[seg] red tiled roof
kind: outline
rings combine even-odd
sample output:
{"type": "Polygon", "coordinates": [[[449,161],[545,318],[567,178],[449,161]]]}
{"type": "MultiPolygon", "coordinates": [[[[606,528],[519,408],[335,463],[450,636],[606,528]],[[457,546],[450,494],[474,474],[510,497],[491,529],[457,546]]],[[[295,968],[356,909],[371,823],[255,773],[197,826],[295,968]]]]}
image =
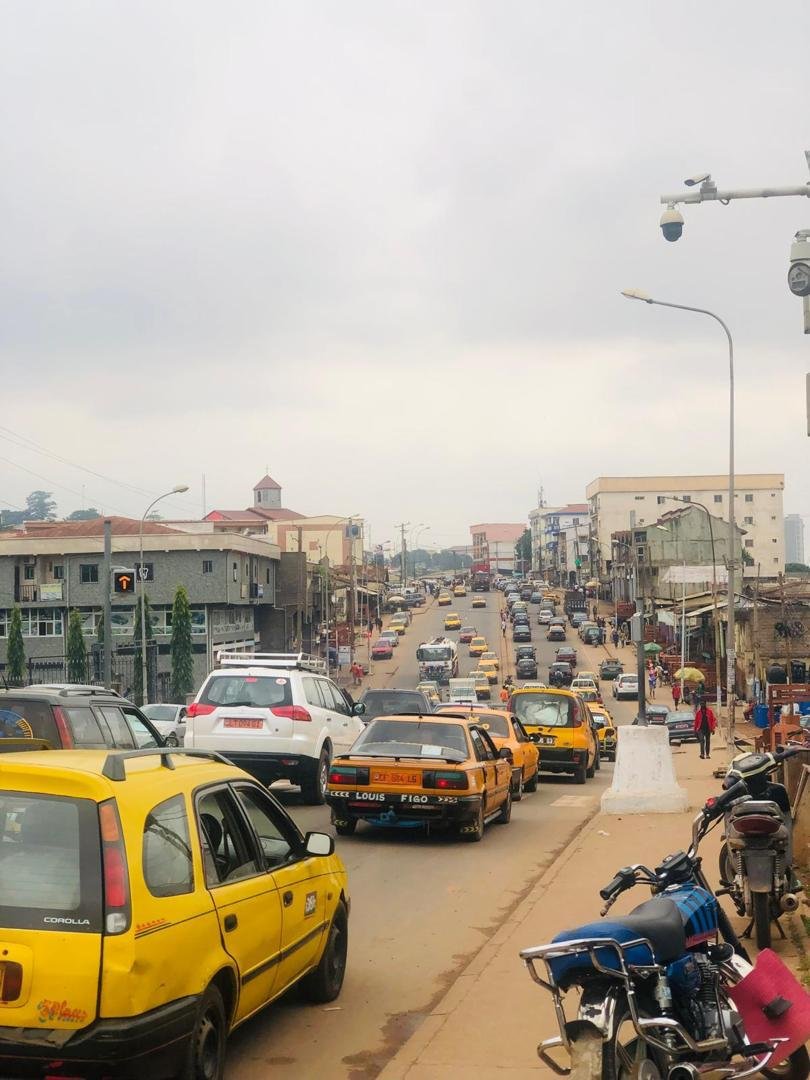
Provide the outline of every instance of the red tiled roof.
{"type": "Polygon", "coordinates": [[[211,510],[203,520],[208,521],[230,521],[250,524],[270,520],[275,521],[301,518],[306,516],[287,508],[276,508],[270,509],[263,507],[255,507],[242,510],[211,510]]]}
{"type": "MultiPolygon", "coordinates": [[[[13,534],[22,537],[56,537],[61,538],[102,536],[104,531],[104,518],[100,517],[92,520],[71,522],[65,521],[50,522],[46,521],[37,521],[25,522],[22,529],[13,534]]],[[[123,517],[111,517],[112,534],[116,536],[139,534],[141,527],[140,519],[134,519],[123,517]]],[[[147,521],[143,523],[143,534],[173,534],[179,531],[155,521],[147,521]]]]}
{"type": "Polygon", "coordinates": [[[281,486],[274,480],[268,474],[254,486],[253,491],[272,489],[270,490],[281,490],[281,486]]]}

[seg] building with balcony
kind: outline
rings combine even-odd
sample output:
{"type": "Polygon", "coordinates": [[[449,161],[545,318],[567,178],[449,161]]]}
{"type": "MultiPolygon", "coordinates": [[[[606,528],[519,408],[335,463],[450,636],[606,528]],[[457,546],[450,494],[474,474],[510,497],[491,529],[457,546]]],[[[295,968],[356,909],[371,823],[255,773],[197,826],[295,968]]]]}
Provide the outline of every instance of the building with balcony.
{"type": "Polygon", "coordinates": [[[515,546],[526,530],[525,523],[483,523],[469,526],[472,539],[472,567],[486,566],[492,575],[502,574],[511,577],[517,570],[528,572],[529,567],[521,568],[515,564],[515,546]]]}
{"type": "MultiPolygon", "coordinates": [[[[532,539],[532,569],[541,574],[552,584],[566,584],[572,579],[569,574],[577,569],[575,560],[580,556],[574,553],[574,547],[579,548],[582,540],[581,533],[583,525],[587,538],[588,520],[588,508],[586,504],[569,504],[559,507],[541,507],[531,511],[529,516],[532,539]]],[[[587,540],[584,547],[587,552],[587,540]]]]}

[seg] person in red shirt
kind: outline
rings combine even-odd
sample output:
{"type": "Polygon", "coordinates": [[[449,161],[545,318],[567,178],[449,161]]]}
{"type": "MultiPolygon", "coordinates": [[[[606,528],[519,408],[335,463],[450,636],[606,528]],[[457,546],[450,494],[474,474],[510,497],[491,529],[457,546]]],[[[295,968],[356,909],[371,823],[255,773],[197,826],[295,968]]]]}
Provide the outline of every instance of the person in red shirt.
{"type": "Polygon", "coordinates": [[[679,705],[681,694],[680,685],[678,682],[674,682],[672,686],[672,696],[675,707],[677,709],[679,705]]]}
{"type": "Polygon", "coordinates": [[[695,711],[694,730],[697,735],[701,752],[700,755],[701,759],[710,757],[710,747],[711,735],[716,729],[716,718],[711,708],[706,705],[705,700],[702,698],[695,711]]]}

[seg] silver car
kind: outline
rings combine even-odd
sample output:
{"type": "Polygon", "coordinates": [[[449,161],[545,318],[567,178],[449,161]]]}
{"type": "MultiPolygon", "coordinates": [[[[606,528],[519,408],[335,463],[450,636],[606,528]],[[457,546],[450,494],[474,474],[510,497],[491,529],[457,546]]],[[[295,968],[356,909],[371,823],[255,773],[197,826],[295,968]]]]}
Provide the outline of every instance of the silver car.
{"type": "Polygon", "coordinates": [[[175,704],[148,704],[142,707],[142,711],[163,737],[168,746],[183,746],[186,726],[186,706],[175,704]]]}

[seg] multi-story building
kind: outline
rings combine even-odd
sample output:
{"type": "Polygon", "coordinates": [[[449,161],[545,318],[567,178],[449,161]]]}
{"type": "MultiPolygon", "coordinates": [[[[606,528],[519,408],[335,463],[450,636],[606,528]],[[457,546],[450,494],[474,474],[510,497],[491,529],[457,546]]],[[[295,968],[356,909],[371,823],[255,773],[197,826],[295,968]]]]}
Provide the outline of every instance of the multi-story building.
{"type": "MultiPolygon", "coordinates": [[[[611,557],[611,536],[615,533],[652,524],[662,514],[677,507],[677,499],[704,503],[712,514],[728,522],[728,477],[719,474],[698,476],[600,477],[592,481],[586,489],[590,514],[592,543],[597,544],[600,577],[609,577],[607,564],[611,557]]],[[[743,540],[744,573],[748,576],[774,577],[784,570],[783,474],[738,474],[735,479],[735,522],[745,533],[743,540]]]]}
{"type": "MultiPolygon", "coordinates": [[[[515,563],[515,545],[526,529],[526,525],[522,523],[483,523],[470,526],[472,541],[472,561],[473,567],[486,565],[492,574],[502,573],[506,575],[513,575],[518,568],[515,563]]],[[[526,565],[525,570],[530,570],[526,565]]]]}
{"type": "Polygon", "coordinates": [[[564,584],[572,580],[569,574],[577,569],[575,563],[578,557],[572,547],[569,553],[569,543],[579,545],[581,528],[584,524],[586,538],[588,530],[588,506],[584,504],[569,504],[559,507],[542,507],[531,511],[529,515],[532,538],[532,569],[545,575],[553,584],[564,584]],[[568,530],[573,530],[569,538],[568,530]]]}
{"type": "Polygon", "coordinates": [[[804,563],[804,526],[802,516],[794,513],[785,516],[784,522],[785,544],[785,563],[804,563]]]}
{"type": "MultiPolygon", "coordinates": [[[[263,538],[222,533],[185,533],[156,522],[143,523],[143,563],[156,643],[158,683],[165,683],[170,664],[171,616],[176,587],[184,585],[191,604],[196,682],[200,682],[213,663],[217,650],[282,650],[290,645],[290,620],[298,614],[275,604],[280,564],[280,549],[263,538]]],[[[21,610],[26,659],[48,678],[34,681],[65,681],[59,667],[64,664],[69,611],[79,610],[89,651],[97,644],[105,590],[112,587],[105,575],[103,556],[103,519],[84,522],[28,522],[18,531],[0,534],[0,669],[5,670],[10,613],[16,605],[21,610]]],[[[140,521],[112,517],[112,567],[138,570],[140,521]]],[[[132,648],[137,596],[113,594],[111,636],[117,653],[132,648]]],[[[311,606],[316,598],[304,596],[305,620],[311,625],[311,606]]]]}

